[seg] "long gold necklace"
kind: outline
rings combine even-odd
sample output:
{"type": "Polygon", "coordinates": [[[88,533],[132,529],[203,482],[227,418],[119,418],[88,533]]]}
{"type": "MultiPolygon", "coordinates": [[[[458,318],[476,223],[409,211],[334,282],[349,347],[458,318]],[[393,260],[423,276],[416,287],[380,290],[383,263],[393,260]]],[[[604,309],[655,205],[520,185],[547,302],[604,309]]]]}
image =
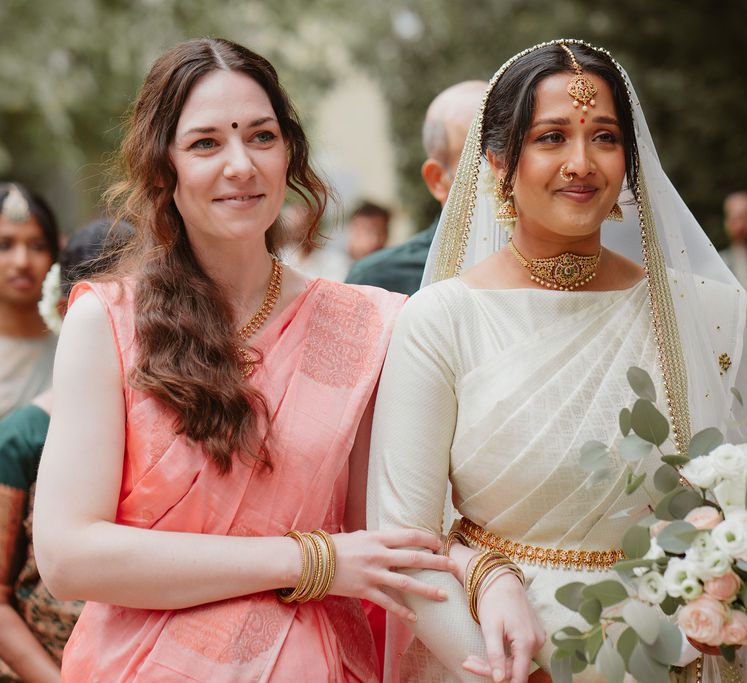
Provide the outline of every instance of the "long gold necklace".
{"type": "Polygon", "coordinates": [[[550,289],[565,291],[573,290],[583,286],[592,280],[595,276],[601,254],[601,248],[597,254],[589,256],[582,256],[567,252],[556,257],[527,260],[518,250],[511,239],[508,243],[510,251],[520,264],[529,271],[531,280],[550,289]]]}
{"type": "Polygon", "coordinates": [[[248,340],[266,321],[278,300],[281,289],[283,270],[283,265],[280,260],[272,258],[272,270],[269,282],[263,301],[258,309],[249,320],[237,333],[240,342],[236,344],[236,350],[239,357],[240,367],[243,378],[247,378],[255,371],[257,364],[242,343],[248,340]]]}

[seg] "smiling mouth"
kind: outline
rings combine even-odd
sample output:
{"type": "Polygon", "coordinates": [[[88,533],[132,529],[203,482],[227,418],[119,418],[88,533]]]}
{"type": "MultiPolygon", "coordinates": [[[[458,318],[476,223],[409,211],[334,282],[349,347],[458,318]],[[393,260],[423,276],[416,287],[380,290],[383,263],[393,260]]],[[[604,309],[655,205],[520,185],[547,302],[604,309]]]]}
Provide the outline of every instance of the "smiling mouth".
{"type": "Polygon", "coordinates": [[[556,193],[572,200],[581,202],[590,201],[595,196],[598,191],[598,188],[588,185],[577,185],[575,186],[569,186],[558,189],[556,193]]]}
{"type": "Polygon", "coordinates": [[[237,195],[217,198],[213,201],[220,202],[229,202],[244,203],[259,199],[264,195],[261,194],[247,194],[243,195],[237,195]]]}

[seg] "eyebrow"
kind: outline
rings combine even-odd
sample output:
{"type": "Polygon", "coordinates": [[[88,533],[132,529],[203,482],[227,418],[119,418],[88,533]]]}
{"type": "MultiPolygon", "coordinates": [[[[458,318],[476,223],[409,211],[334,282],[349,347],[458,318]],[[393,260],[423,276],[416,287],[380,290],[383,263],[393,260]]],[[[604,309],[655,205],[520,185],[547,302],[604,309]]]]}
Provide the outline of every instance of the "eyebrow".
{"type": "MultiPolygon", "coordinates": [[[[559,118],[549,118],[541,119],[532,124],[531,128],[534,128],[543,125],[565,126],[570,125],[570,119],[563,117],[559,118]]],[[[597,116],[591,119],[591,123],[597,123],[613,125],[620,127],[618,120],[614,118],[606,116],[597,116]]]]}
{"type": "MultiPolygon", "coordinates": [[[[191,134],[197,133],[198,134],[209,134],[217,132],[218,128],[211,126],[209,127],[194,127],[181,134],[180,137],[185,137],[191,134]]],[[[277,121],[274,117],[268,116],[261,117],[252,121],[248,124],[247,128],[254,128],[265,124],[269,122],[273,122],[277,123],[277,121]]]]}

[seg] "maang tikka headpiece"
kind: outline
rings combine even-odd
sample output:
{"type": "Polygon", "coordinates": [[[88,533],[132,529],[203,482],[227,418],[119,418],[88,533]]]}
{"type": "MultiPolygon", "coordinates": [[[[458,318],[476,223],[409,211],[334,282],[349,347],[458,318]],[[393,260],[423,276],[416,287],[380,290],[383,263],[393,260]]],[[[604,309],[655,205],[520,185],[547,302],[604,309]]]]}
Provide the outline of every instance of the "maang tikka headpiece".
{"type": "Polygon", "coordinates": [[[31,217],[31,213],[29,205],[26,199],[19,189],[15,184],[10,184],[9,189],[7,194],[1,203],[0,210],[0,214],[11,222],[20,223],[28,221],[31,217]]]}
{"type": "Polygon", "coordinates": [[[577,108],[580,106],[585,114],[588,110],[588,106],[595,106],[594,96],[598,93],[598,89],[589,78],[585,76],[572,51],[567,45],[560,43],[559,45],[569,56],[575,75],[569,82],[567,88],[567,92],[573,99],[573,106],[577,108]]]}

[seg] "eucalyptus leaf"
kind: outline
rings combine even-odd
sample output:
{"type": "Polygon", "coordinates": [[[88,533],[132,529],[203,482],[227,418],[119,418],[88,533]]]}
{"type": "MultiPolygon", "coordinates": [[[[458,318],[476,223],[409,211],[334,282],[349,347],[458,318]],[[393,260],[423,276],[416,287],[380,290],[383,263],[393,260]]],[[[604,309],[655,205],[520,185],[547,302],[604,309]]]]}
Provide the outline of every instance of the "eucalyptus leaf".
{"type": "Polygon", "coordinates": [[[586,659],[588,663],[593,664],[597,657],[603,642],[603,634],[601,626],[593,631],[591,633],[587,639],[586,644],[586,659]]]}
{"type": "Polygon", "coordinates": [[[669,679],[669,667],[664,665],[652,658],[640,642],[633,650],[628,663],[628,669],[636,680],[647,683],[668,683],[669,679]]]}
{"type": "Polygon", "coordinates": [[[621,410],[619,416],[619,425],[623,436],[627,436],[631,429],[631,411],[626,407],[621,410]]]}
{"type": "Polygon", "coordinates": [[[649,530],[636,525],[628,529],[624,535],[622,541],[622,549],[627,559],[635,559],[642,558],[650,548],[650,535],[649,530]]]}
{"type": "Polygon", "coordinates": [[[686,489],[679,487],[665,495],[657,504],[654,512],[657,519],[665,521],[671,521],[675,519],[669,509],[669,506],[674,497],[686,489]]]}
{"type": "Polygon", "coordinates": [[[663,493],[667,493],[675,489],[679,484],[680,476],[676,469],[667,464],[664,464],[658,468],[654,475],[653,482],[656,489],[663,493]]]}
{"type": "Polygon", "coordinates": [[[637,506],[631,506],[633,507],[626,508],[615,513],[609,516],[609,520],[614,520],[619,519],[626,518],[630,517],[632,512],[637,509],[637,506]]]}
{"type": "Polygon", "coordinates": [[[632,627],[628,627],[622,632],[617,641],[617,650],[627,666],[634,648],[641,641],[632,627]]]}
{"type": "Polygon", "coordinates": [[[643,483],[647,476],[645,472],[638,475],[634,475],[630,477],[627,485],[625,490],[626,494],[630,495],[636,491],[643,483]]]}
{"type": "Polygon", "coordinates": [[[554,645],[560,650],[571,653],[580,650],[584,650],[585,646],[583,635],[577,628],[568,626],[561,629],[553,633],[551,639],[554,645]]]}
{"type": "Polygon", "coordinates": [[[674,519],[682,519],[692,510],[703,505],[705,501],[701,495],[692,490],[686,490],[676,492],[676,493],[669,503],[669,511],[674,519]]]}
{"type": "Polygon", "coordinates": [[[551,672],[553,683],[572,683],[572,669],[570,653],[554,651],[550,661],[551,672]]]}
{"type": "Polygon", "coordinates": [[[650,442],[646,441],[635,434],[628,434],[621,442],[619,448],[619,453],[622,458],[628,462],[636,462],[649,455],[653,446],[650,442]]]}
{"type": "Polygon", "coordinates": [[[647,441],[660,447],[668,437],[670,428],[668,420],[655,406],[651,401],[643,399],[638,399],[632,408],[631,423],[632,429],[638,436],[647,441]]]}
{"type": "Polygon", "coordinates": [[[584,650],[578,650],[570,654],[572,655],[570,656],[571,664],[571,669],[573,674],[577,674],[582,672],[587,667],[588,663],[586,659],[584,650]]]}
{"type": "Polygon", "coordinates": [[[667,595],[663,601],[658,605],[665,615],[671,616],[676,612],[681,603],[681,601],[671,597],[667,595]]]}
{"type": "Polygon", "coordinates": [[[741,588],[739,592],[739,598],[741,601],[743,605],[747,606],[747,585],[743,582],[741,588]]]}
{"type": "Polygon", "coordinates": [[[599,601],[602,607],[608,607],[616,604],[628,598],[628,594],[624,585],[618,581],[614,580],[606,580],[597,583],[588,585],[583,589],[582,594],[585,599],[595,598],[599,601]]]}
{"type": "Polygon", "coordinates": [[[644,645],[644,648],[651,658],[664,665],[673,665],[680,659],[682,643],[682,634],[679,628],[675,625],[662,619],[659,623],[659,633],[655,642],[651,645],[644,645]]]}
{"type": "Polygon", "coordinates": [[[580,605],[578,610],[579,614],[583,617],[590,626],[594,626],[598,624],[600,619],[602,608],[601,602],[595,598],[586,598],[580,605]]]}
{"type": "Polygon", "coordinates": [[[744,404],[741,392],[735,387],[731,387],[731,393],[733,394],[740,405],[740,406],[744,406],[744,404]]]}
{"type": "Polygon", "coordinates": [[[674,520],[657,534],[657,542],[660,547],[667,552],[675,554],[681,554],[686,552],[690,546],[692,541],[699,532],[699,530],[689,523],[681,520],[674,520]]]}
{"type": "Polygon", "coordinates": [[[656,393],[654,384],[649,374],[644,370],[638,367],[632,366],[627,370],[627,378],[630,385],[634,392],[641,398],[652,402],[656,402],[656,393]]]}
{"type": "Polygon", "coordinates": [[[697,432],[691,439],[688,448],[688,455],[690,459],[706,454],[722,444],[724,440],[723,434],[716,428],[710,427],[697,432]]]}
{"type": "Polygon", "coordinates": [[[607,465],[608,461],[608,449],[606,445],[598,441],[588,441],[580,449],[581,453],[579,463],[582,468],[588,471],[594,471],[607,465]]]}
{"type": "Polygon", "coordinates": [[[559,587],[556,591],[555,598],[559,603],[574,611],[578,611],[580,604],[584,600],[583,591],[586,584],[579,582],[572,582],[559,587]]]}
{"type": "Polygon", "coordinates": [[[654,643],[659,633],[659,621],[656,609],[637,600],[631,600],[624,605],[622,615],[628,625],[633,628],[643,643],[650,645],[654,643]]]}
{"type": "Polygon", "coordinates": [[[623,683],[625,672],[625,663],[621,655],[615,649],[611,641],[608,637],[601,647],[597,656],[596,663],[597,670],[607,679],[608,683],[623,683]]]}
{"type": "Polygon", "coordinates": [[[691,460],[687,455],[671,454],[669,455],[665,455],[661,457],[662,461],[674,467],[680,466],[686,464],[691,460]]]}

